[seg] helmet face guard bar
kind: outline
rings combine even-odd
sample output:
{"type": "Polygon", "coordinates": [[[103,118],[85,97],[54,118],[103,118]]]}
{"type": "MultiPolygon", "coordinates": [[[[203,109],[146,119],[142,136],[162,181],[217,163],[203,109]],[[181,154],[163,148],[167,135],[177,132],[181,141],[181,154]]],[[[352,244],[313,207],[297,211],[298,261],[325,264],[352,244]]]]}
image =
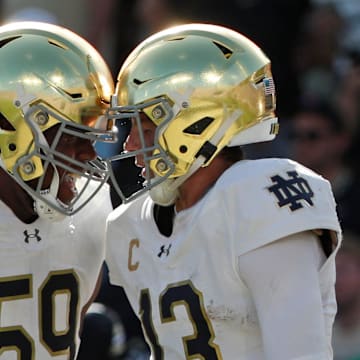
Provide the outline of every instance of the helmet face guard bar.
{"type": "Polygon", "coordinates": [[[48,121],[49,116],[64,124],[63,133],[86,139],[88,139],[93,142],[117,142],[117,133],[113,119],[107,117],[106,114],[92,115],[90,120],[83,119],[81,124],[65,117],[48,106],[38,102],[36,105],[32,105],[25,114],[25,120],[29,126],[33,128],[32,125],[35,121],[38,125],[45,125],[38,121],[48,121]]]}
{"type": "MultiPolygon", "coordinates": [[[[106,163],[98,158],[92,161],[82,162],[72,158],[56,150],[61,138],[64,134],[88,140],[92,143],[99,139],[99,133],[96,129],[70,121],[64,118],[44,105],[36,105],[30,107],[24,117],[27,124],[33,133],[34,141],[32,148],[27,154],[19,158],[14,165],[13,170],[13,174],[17,182],[35,199],[39,199],[46,203],[48,206],[65,215],[71,215],[77,212],[87,204],[107,181],[110,175],[106,163]],[[68,205],[55,198],[57,194],[52,198],[47,196],[49,189],[43,189],[45,178],[47,171],[52,168],[54,173],[61,169],[75,177],[77,194],[68,205]],[[53,118],[57,121],[58,128],[55,137],[49,145],[40,126],[49,120],[49,116],[53,118]],[[42,171],[39,171],[39,176],[36,176],[37,184],[35,190],[25,179],[33,173],[37,172],[38,163],[42,165],[42,171]],[[90,190],[89,186],[90,182],[94,184],[90,190]]],[[[103,134],[107,132],[99,132],[103,134]]]]}
{"type": "Polygon", "coordinates": [[[123,203],[126,203],[133,200],[145,192],[165,181],[174,173],[175,165],[171,157],[161,146],[158,141],[161,134],[173,117],[173,111],[166,98],[160,97],[139,105],[129,106],[112,106],[108,112],[108,118],[121,121],[120,126],[135,123],[139,131],[140,149],[132,151],[123,151],[118,154],[108,157],[106,160],[110,174],[111,183],[123,203]],[[118,172],[119,162],[131,158],[135,161],[135,157],[140,155],[144,158],[144,164],[143,181],[140,181],[132,187],[128,184],[120,185],[118,172]],[[154,140],[154,144],[146,144],[142,125],[141,114],[145,114],[144,109],[153,108],[160,104],[165,113],[165,117],[162,118],[162,122],[156,127],[154,140]],[[161,170],[162,176],[155,175],[157,169],[161,170]]]}

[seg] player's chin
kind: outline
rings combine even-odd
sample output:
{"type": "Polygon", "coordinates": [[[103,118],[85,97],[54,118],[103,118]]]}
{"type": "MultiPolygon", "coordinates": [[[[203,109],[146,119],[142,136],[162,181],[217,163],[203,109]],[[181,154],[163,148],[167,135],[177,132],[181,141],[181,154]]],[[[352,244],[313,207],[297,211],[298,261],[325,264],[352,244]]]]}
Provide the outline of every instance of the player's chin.
{"type": "Polygon", "coordinates": [[[59,188],[58,196],[57,196],[60,201],[65,205],[70,205],[72,201],[76,198],[77,194],[77,191],[74,191],[70,189],[65,189],[61,188],[60,190],[59,188]]]}
{"type": "Polygon", "coordinates": [[[76,187],[76,177],[70,174],[66,174],[66,175],[62,177],[59,188],[57,196],[58,198],[63,204],[68,205],[73,201],[78,194],[78,191],[76,187]]]}
{"type": "Polygon", "coordinates": [[[69,189],[61,189],[63,188],[59,189],[58,196],[57,195],[58,200],[60,200],[62,204],[66,205],[70,205],[77,195],[77,192],[75,192],[69,189]]]}

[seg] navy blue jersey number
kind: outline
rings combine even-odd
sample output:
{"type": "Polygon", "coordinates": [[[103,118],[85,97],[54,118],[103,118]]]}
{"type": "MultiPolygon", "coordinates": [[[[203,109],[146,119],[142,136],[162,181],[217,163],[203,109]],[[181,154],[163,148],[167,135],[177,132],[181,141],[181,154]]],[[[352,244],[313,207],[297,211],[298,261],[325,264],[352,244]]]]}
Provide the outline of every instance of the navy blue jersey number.
{"type": "MultiPolygon", "coordinates": [[[[77,278],[71,269],[70,271],[53,272],[48,275],[38,290],[39,310],[39,336],[42,343],[50,354],[54,356],[68,353],[68,360],[73,360],[75,356],[75,341],[77,321],[77,312],[79,296],[78,291],[79,287],[77,278]],[[53,298],[59,294],[66,294],[70,299],[67,311],[67,329],[61,332],[56,331],[54,322],[56,310],[53,298]]],[[[0,327],[0,355],[6,351],[13,350],[17,352],[19,360],[36,360],[36,355],[34,342],[31,336],[21,324],[16,324],[6,327],[0,327]]],[[[14,301],[21,299],[30,298],[34,297],[32,286],[32,275],[25,275],[21,276],[0,278],[0,325],[1,323],[1,306],[3,302],[14,301]]]]}
{"type": "MultiPolygon", "coordinates": [[[[191,359],[198,358],[210,360],[217,360],[222,359],[221,353],[218,345],[214,343],[214,332],[210,321],[204,308],[202,294],[193,285],[191,281],[173,284],[169,285],[160,296],[159,301],[161,323],[166,323],[176,321],[176,317],[174,314],[174,308],[178,306],[182,306],[186,309],[189,320],[193,324],[194,332],[183,338],[184,353],[186,359],[191,359]]],[[[149,342],[151,343],[152,352],[155,360],[164,360],[164,354],[153,324],[153,318],[150,295],[148,289],[141,291],[140,300],[140,315],[145,332],[149,342]]]]}

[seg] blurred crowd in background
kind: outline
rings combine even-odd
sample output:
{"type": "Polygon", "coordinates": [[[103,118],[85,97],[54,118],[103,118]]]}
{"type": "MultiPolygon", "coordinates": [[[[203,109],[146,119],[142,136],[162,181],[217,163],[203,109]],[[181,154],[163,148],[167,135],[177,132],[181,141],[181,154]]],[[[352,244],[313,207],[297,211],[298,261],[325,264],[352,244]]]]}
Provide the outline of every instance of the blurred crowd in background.
{"type": "MultiPolygon", "coordinates": [[[[248,158],[269,157],[288,157],[298,161],[319,173],[329,180],[332,185],[338,206],[338,213],[344,233],[344,242],[337,259],[337,290],[338,310],[334,328],[334,360],[360,360],[360,222],[357,212],[360,201],[360,162],[358,158],[360,143],[360,0],[235,0],[217,1],[195,0],[65,0],[59,1],[37,0],[0,0],[0,25],[11,21],[34,20],[55,23],[69,28],[83,36],[99,50],[107,61],[115,78],[123,61],[132,49],[147,36],[168,26],[188,22],[204,22],[225,25],[246,35],[261,47],[270,58],[277,91],[277,110],[280,126],[280,134],[274,142],[250,145],[245,148],[248,158]]],[[[105,267],[103,286],[95,303],[91,308],[84,326],[83,343],[79,356],[80,360],[147,359],[149,355],[138,320],[133,313],[121,288],[115,288],[109,284],[105,267]]],[[[128,168],[120,170],[124,181],[131,181],[132,177],[137,176],[136,170],[129,164],[128,168]]],[[[114,207],[120,203],[113,197],[114,207]]]]}

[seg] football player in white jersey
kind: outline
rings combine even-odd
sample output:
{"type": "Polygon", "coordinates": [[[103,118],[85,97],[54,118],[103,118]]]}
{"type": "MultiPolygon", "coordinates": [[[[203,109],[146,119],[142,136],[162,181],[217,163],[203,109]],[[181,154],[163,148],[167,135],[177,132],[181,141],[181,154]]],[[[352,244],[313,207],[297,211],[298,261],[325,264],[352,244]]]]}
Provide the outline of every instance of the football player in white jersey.
{"type": "Polygon", "coordinates": [[[112,77],[107,65],[98,52],[86,41],[74,33],[59,26],[33,22],[23,22],[0,26],[0,244],[0,360],[25,359],[39,360],[62,359],[75,359],[78,350],[81,315],[90,301],[95,290],[105,253],[105,218],[112,208],[106,183],[109,175],[103,163],[97,160],[93,141],[111,141],[116,134],[104,114],[114,90],[112,77]],[[87,209],[82,208],[89,202],[87,209]]]}
{"type": "Polygon", "coordinates": [[[128,197],[119,185],[115,185],[124,202],[109,215],[107,227],[107,262],[112,283],[123,286],[134,309],[140,319],[154,359],[301,360],[332,360],[331,336],[336,307],[334,291],[335,273],[334,258],[340,243],[341,234],[332,191],[327,180],[296,162],[286,159],[244,160],[241,145],[274,139],[279,125],[275,114],[275,90],[270,61],[256,45],[244,36],[227,28],[206,24],[186,24],[165,30],[151,36],[134,49],[121,68],[109,116],[133,122],[124,146],[125,152],[109,160],[113,162],[134,157],[145,179],[142,189],[128,197]]]}

